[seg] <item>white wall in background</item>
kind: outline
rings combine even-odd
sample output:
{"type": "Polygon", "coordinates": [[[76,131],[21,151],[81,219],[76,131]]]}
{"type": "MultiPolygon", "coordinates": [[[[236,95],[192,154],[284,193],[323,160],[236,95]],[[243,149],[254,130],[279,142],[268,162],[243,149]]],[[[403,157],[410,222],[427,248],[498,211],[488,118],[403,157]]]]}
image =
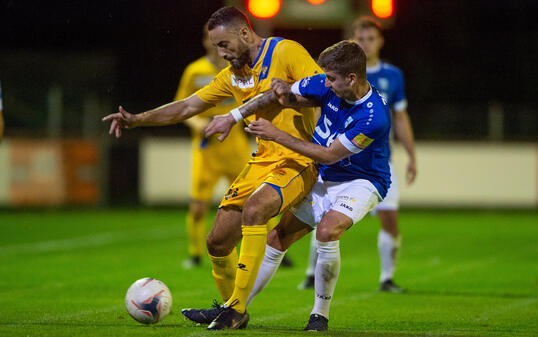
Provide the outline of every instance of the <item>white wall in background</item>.
{"type": "MultiPolygon", "coordinates": [[[[418,176],[415,184],[408,186],[405,181],[404,176],[407,159],[404,149],[398,144],[394,147],[393,160],[396,167],[399,180],[402,206],[463,207],[537,207],[538,146],[531,144],[475,143],[454,142],[448,143],[427,142],[417,144],[418,168],[418,176]]],[[[153,139],[149,138],[141,142],[140,156],[141,166],[140,194],[143,202],[149,204],[185,202],[189,200],[190,180],[190,143],[188,139],[153,139]]],[[[216,192],[215,201],[219,201],[228,186],[222,181],[216,192]]]]}

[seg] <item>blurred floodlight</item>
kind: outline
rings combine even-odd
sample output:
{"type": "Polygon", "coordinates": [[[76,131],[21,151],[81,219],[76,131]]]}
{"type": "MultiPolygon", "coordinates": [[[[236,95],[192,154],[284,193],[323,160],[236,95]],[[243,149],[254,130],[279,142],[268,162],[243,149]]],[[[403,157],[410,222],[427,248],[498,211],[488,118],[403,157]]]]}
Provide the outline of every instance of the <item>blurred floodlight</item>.
{"type": "Polygon", "coordinates": [[[371,5],[372,11],[376,17],[384,19],[391,17],[393,14],[393,0],[371,0],[371,5]]]}
{"type": "Polygon", "coordinates": [[[265,19],[274,17],[279,11],[281,6],[281,0],[248,0],[247,4],[247,8],[250,13],[254,16],[258,18],[265,19]]]}

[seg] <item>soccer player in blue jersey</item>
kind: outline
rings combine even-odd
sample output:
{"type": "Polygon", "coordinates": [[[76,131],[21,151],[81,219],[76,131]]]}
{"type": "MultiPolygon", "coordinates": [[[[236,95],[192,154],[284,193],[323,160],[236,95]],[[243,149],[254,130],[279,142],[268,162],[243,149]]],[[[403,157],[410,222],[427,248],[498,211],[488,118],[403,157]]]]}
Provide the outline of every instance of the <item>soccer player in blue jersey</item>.
{"type": "Polygon", "coordinates": [[[207,129],[208,133],[219,132],[224,133],[234,123],[233,114],[245,116],[265,106],[264,99],[271,102],[271,95],[285,106],[321,106],[321,113],[311,142],[299,139],[273,126],[271,122],[262,118],[250,122],[246,130],[262,139],[273,141],[319,162],[319,176],[310,193],[303,201],[284,214],[278,226],[269,233],[265,255],[247,305],[263,289],[273,276],[289,246],[317,226],[316,238],[318,257],[315,272],[315,303],[305,330],[323,331],[328,329],[329,308],[340,270],[339,240],[343,233],[370,211],[385,197],[390,184],[389,149],[390,113],[386,100],[366,81],[366,57],[361,48],[353,41],[342,41],[326,49],[320,56],[318,62],[325,73],[305,78],[291,86],[285,81],[273,78],[272,91],[240,107],[228,116],[217,117],[207,129]]]}
{"type": "MultiPolygon", "coordinates": [[[[366,54],[367,70],[367,80],[385,97],[393,114],[393,129],[396,136],[407,152],[409,160],[407,164],[406,178],[408,185],[414,182],[417,173],[414,139],[411,123],[407,111],[407,102],[404,90],[404,81],[401,71],[396,67],[380,60],[380,52],[384,42],[381,25],[371,17],[359,17],[353,25],[353,38],[362,48],[366,54]]],[[[380,259],[380,291],[400,293],[404,290],[393,282],[397,254],[401,241],[398,225],[398,216],[399,198],[398,183],[391,163],[391,185],[384,200],[378,205],[374,211],[380,219],[381,227],[378,237],[378,247],[380,259]]],[[[313,288],[314,280],[314,270],[316,255],[315,242],[313,236],[306,279],[299,285],[299,289],[313,288]]]]}

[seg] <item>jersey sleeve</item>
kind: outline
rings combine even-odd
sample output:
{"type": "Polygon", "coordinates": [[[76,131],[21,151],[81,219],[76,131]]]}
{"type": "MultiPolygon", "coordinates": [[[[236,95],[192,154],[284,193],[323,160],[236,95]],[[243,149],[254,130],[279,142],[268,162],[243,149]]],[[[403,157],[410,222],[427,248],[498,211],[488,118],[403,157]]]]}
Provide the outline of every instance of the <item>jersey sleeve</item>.
{"type": "Polygon", "coordinates": [[[381,113],[379,116],[366,115],[353,123],[347,128],[345,132],[338,137],[341,143],[351,152],[355,154],[360,152],[373,143],[376,138],[381,137],[385,128],[383,118],[381,113]]]}
{"type": "Polygon", "coordinates": [[[292,93],[306,98],[315,100],[320,103],[326,93],[325,81],[325,77],[324,73],[319,75],[304,78],[301,80],[294,83],[291,88],[292,93]]]}
{"type": "Polygon", "coordinates": [[[228,98],[233,96],[231,89],[231,76],[227,68],[225,68],[206,86],[198,90],[195,94],[203,101],[210,104],[216,105],[221,102],[228,98]]]}
{"type": "Polygon", "coordinates": [[[402,72],[398,70],[395,77],[395,85],[394,102],[391,107],[394,111],[399,111],[403,110],[407,108],[407,100],[405,94],[404,85],[404,81],[402,72]]]}
{"type": "Polygon", "coordinates": [[[323,72],[321,69],[303,46],[296,42],[291,40],[282,40],[276,47],[275,52],[278,58],[278,62],[286,69],[287,77],[287,82],[298,81],[306,77],[312,76],[323,72]]]}

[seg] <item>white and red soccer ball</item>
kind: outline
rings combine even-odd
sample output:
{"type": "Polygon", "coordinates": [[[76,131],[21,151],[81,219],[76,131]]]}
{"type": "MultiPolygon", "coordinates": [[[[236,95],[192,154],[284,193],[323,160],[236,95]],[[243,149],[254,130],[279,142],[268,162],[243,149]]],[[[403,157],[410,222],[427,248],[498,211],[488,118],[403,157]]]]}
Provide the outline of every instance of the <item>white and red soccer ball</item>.
{"type": "Polygon", "coordinates": [[[131,285],[127,292],[125,299],[126,308],[131,317],[141,323],[148,324],[153,324],[158,322],[165,318],[169,313],[172,305],[172,296],[167,286],[159,280],[152,278],[144,278],[138,280],[131,285]]]}

